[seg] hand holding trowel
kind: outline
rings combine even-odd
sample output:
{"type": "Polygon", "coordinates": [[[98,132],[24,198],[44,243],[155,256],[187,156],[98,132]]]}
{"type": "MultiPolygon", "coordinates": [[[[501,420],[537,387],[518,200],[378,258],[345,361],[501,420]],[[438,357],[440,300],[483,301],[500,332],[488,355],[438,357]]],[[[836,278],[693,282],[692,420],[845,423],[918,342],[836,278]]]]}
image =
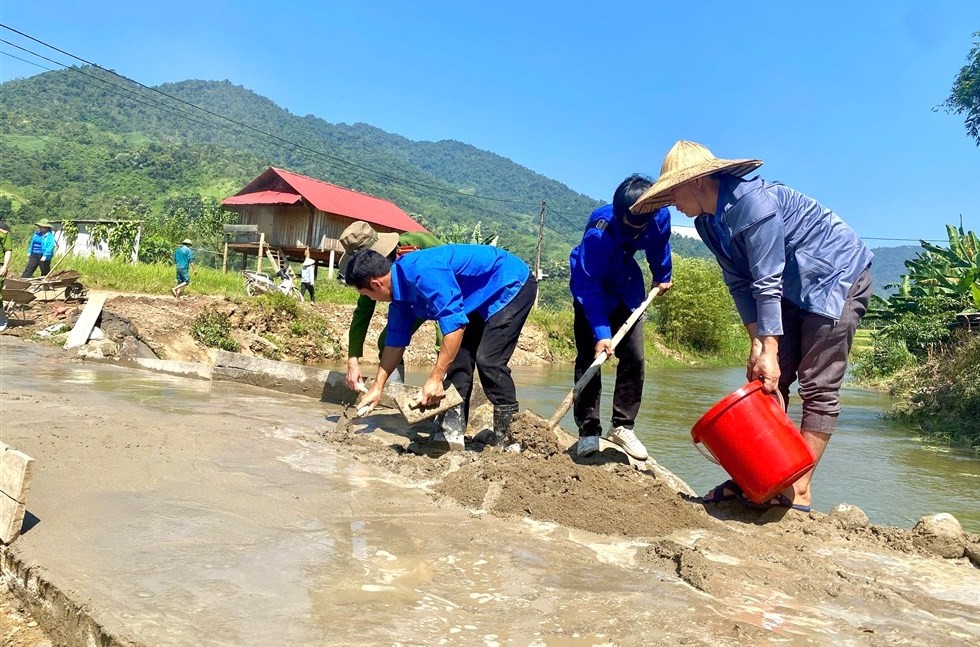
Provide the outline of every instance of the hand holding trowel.
{"type": "MultiPolygon", "coordinates": [[[[462,398],[455,387],[451,385],[445,391],[443,396],[438,399],[432,398],[424,399],[421,388],[398,383],[389,383],[384,386],[383,394],[389,396],[408,423],[413,424],[432,417],[462,403],[462,398]]],[[[358,386],[358,390],[365,395],[357,403],[356,417],[362,417],[370,413],[381,401],[382,393],[381,389],[368,389],[362,381],[358,386]]]]}

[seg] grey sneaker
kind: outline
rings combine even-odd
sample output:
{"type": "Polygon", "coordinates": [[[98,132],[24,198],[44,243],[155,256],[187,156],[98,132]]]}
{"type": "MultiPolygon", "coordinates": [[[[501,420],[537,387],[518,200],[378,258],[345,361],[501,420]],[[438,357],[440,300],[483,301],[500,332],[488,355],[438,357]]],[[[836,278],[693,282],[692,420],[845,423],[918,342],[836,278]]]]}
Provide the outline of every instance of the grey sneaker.
{"type": "Polygon", "coordinates": [[[621,426],[613,428],[608,435],[607,439],[621,447],[630,456],[638,460],[645,460],[649,458],[648,452],[644,445],[638,440],[634,433],[633,429],[621,426]]]}
{"type": "Polygon", "coordinates": [[[599,436],[584,436],[579,438],[576,448],[576,455],[579,457],[584,457],[589,456],[599,451],[600,447],[599,436]]]}

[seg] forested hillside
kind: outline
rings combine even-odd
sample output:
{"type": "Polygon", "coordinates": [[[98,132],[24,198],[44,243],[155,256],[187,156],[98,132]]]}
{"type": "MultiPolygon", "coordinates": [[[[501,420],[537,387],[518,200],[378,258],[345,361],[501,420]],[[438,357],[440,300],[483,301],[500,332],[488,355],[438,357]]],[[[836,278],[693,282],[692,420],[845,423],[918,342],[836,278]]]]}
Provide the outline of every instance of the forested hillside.
{"type": "Polygon", "coordinates": [[[95,68],[83,67],[49,72],[4,84],[0,97],[0,191],[12,200],[17,220],[104,217],[116,201],[139,199],[151,210],[160,209],[167,198],[197,195],[221,198],[232,193],[270,164],[393,200],[433,226],[471,227],[481,221],[483,233],[499,232],[504,245],[530,258],[536,241],[540,202],[547,201],[545,257],[556,261],[563,258],[581,232],[581,224],[599,202],[502,157],[457,141],[416,142],[365,124],[332,124],[312,115],[294,116],[268,99],[227,81],[187,81],[146,89],[95,68]]]}

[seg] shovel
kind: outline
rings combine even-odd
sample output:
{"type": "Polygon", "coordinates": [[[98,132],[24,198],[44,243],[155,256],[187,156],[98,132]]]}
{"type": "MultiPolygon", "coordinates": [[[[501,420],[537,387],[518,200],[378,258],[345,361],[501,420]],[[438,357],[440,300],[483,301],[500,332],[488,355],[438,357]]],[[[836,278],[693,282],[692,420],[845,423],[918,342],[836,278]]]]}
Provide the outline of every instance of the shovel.
{"type": "MultiPolygon", "coordinates": [[[[554,415],[549,422],[549,427],[553,429],[557,427],[583,389],[589,382],[601,366],[608,358],[608,354],[604,351],[599,354],[577,382],[565,398],[554,415]]],[[[613,350],[643,314],[660,291],[659,287],[654,287],[639,307],[635,309],[610,341],[613,350]]]]}

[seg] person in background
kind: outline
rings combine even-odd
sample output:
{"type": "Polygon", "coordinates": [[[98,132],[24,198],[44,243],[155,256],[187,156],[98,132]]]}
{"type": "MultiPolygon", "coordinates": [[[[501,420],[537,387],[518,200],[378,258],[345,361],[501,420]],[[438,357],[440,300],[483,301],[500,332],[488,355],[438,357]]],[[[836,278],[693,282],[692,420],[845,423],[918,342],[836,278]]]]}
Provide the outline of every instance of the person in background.
{"type": "MultiPolygon", "coordinates": [[[[640,266],[634,258],[638,250],[644,252],[651,271],[653,286],[665,292],[671,285],[670,218],[666,208],[639,215],[630,213],[630,207],[651,185],[649,178],[634,174],[624,180],[615,191],[612,204],[597,208],[589,218],[580,244],[571,251],[570,289],[573,297],[574,333],[577,352],[573,376],[577,382],[601,352],[614,355],[610,339],[645,298],[646,292],[640,266]]],[[[641,318],[622,339],[614,352],[619,358],[613,397],[611,427],[607,438],[637,460],[648,459],[648,451],[635,435],[634,425],[640,407],[644,380],[643,322],[641,318]]],[[[574,405],[574,417],[579,433],[576,455],[585,457],[598,451],[602,427],[600,420],[601,377],[598,371],[581,392],[574,405]]]]}
{"type": "Polygon", "coordinates": [[[10,228],[6,222],[0,219],[0,256],[2,256],[2,264],[0,264],[0,333],[7,329],[8,323],[2,297],[2,292],[4,284],[9,268],[12,252],[9,237],[10,228]]]}
{"type": "Polygon", "coordinates": [[[55,251],[55,239],[51,225],[47,220],[43,219],[34,224],[37,228],[28,244],[28,261],[21,278],[32,278],[36,269],[40,268],[42,278],[50,273],[51,261],[55,251]]]}
{"type": "Polygon", "coordinates": [[[301,269],[301,279],[300,294],[309,293],[309,299],[311,303],[315,302],[315,293],[314,289],[316,261],[310,257],[310,249],[306,246],[304,260],[301,269]]]}
{"type": "MultiPolygon", "coordinates": [[[[826,449],[840,413],[839,390],[847,368],[847,359],[857,326],[866,311],[872,291],[870,268],[874,254],[839,216],[810,197],[781,184],[744,176],[763,164],[758,159],[719,160],[703,144],[679,140],[665,156],[659,178],[632,207],[633,213],[644,214],[671,204],[694,221],[698,234],[715,256],[751,342],[746,371],[747,380],[762,380],[766,392],[780,392],[788,406],[790,386],[799,378],[799,395],[802,401],[801,433],[818,462],[826,449]]],[[[815,467],[763,506],[810,510],[811,483],[815,467]]],[[[738,498],[748,503],[737,484],[729,479],[702,498],[709,503],[738,498]]]]}
{"type": "Polygon", "coordinates": [[[175,251],[174,257],[177,285],[171,289],[172,293],[175,297],[180,297],[182,292],[190,284],[190,272],[194,265],[194,255],[191,247],[192,243],[190,239],[184,239],[179,247],[175,251]]]}
{"type": "Polygon", "coordinates": [[[378,404],[388,376],[399,364],[419,319],[437,321],[444,335],[436,362],[422,388],[420,403],[424,406],[435,404],[444,397],[444,387],[453,384],[464,401],[436,418],[439,429],[430,440],[431,448],[438,450],[463,450],[475,367],[479,371],[482,387],[493,407],[493,429],[483,432],[482,444],[503,447],[509,442],[511,421],[519,409],[514,382],[508,364],[537,293],[537,283],[526,263],[508,252],[488,245],[444,245],[400,256],[394,263],[374,250],[365,249],[352,254],[345,280],[362,294],[375,300],[388,302],[388,332],[376,380],[356,405],[369,411],[378,404]]]}
{"type": "MultiPolygon", "coordinates": [[[[339,240],[346,251],[339,264],[339,275],[345,277],[348,264],[354,253],[362,249],[371,249],[386,257],[392,262],[404,254],[422,249],[429,249],[443,244],[429,232],[379,233],[368,222],[358,221],[353,223],[343,231],[339,240]]],[[[357,302],[348,333],[348,366],[346,376],[347,388],[357,391],[364,385],[359,360],[363,356],[364,344],[369,326],[375,310],[376,301],[362,294],[357,302]]],[[[400,363],[388,377],[393,382],[402,382],[404,378],[404,364],[400,363]]],[[[385,345],[388,330],[387,324],[380,334],[378,342],[379,357],[385,345]]],[[[436,326],[436,351],[438,352],[442,337],[441,330],[436,326]]],[[[420,318],[415,321],[412,328],[412,335],[425,321],[420,318]]]]}

